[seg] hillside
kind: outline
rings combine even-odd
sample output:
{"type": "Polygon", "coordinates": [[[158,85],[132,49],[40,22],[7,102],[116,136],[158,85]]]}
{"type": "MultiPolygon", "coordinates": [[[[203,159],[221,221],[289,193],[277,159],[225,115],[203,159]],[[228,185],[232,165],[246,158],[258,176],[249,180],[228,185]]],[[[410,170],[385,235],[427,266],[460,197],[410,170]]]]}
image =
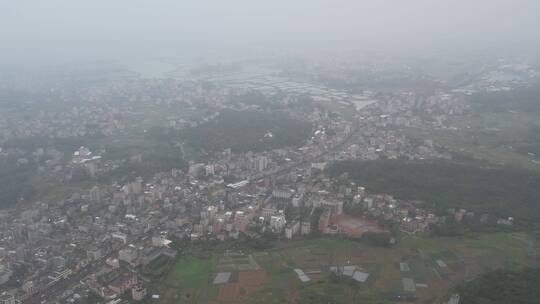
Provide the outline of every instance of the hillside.
{"type": "Polygon", "coordinates": [[[224,110],[219,116],[212,120],[190,129],[186,130],[182,133],[182,137],[191,145],[195,147],[214,152],[223,150],[229,148],[236,152],[244,152],[251,151],[256,152],[288,146],[298,145],[308,137],[311,131],[311,124],[294,119],[282,112],[266,112],[244,111],[224,110]]]}
{"type": "Polygon", "coordinates": [[[510,303],[517,304],[529,304],[537,303],[540,298],[540,268],[531,268],[520,271],[509,271],[501,270],[487,273],[460,287],[458,291],[462,298],[461,303],[464,304],[506,304],[510,303]]]}
{"type": "Polygon", "coordinates": [[[534,223],[540,219],[540,173],[536,172],[505,167],[485,167],[472,163],[461,163],[449,161],[417,161],[382,160],[378,161],[344,161],[333,164],[327,171],[330,176],[337,177],[347,172],[351,178],[372,191],[392,194],[397,197],[404,199],[423,200],[430,206],[437,210],[443,211],[448,208],[464,208],[478,212],[485,212],[501,216],[513,216],[528,222],[534,223]]]}

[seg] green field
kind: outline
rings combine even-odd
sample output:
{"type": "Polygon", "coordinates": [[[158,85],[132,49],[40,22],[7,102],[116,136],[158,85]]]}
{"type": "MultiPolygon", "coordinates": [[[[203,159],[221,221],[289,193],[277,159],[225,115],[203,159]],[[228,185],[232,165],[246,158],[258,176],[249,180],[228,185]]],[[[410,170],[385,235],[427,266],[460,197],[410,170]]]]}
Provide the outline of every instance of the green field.
{"type": "Polygon", "coordinates": [[[538,243],[526,233],[499,233],[481,234],[474,238],[430,238],[410,236],[403,236],[396,246],[389,248],[377,247],[357,241],[333,237],[327,237],[279,243],[271,250],[246,252],[243,256],[229,256],[216,252],[211,259],[201,259],[189,256],[179,258],[165,279],[161,282],[162,303],[216,303],[219,288],[211,283],[213,276],[219,271],[233,271],[231,265],[249,264],[250,256],[266,272],[267,278],[257,291],[239,303],[362,303],[394,303],[398,296],[416,296],[418,303],[425,301],[431,303],[446,295],[458,283],[475,278],[481,274],[494,269],[506,269],[515,270],[537,265],[538,243]],[[337,277],[331,274],[328,268],[333,265],[357,265],[369,274],[368,280],[363,283],[354,281],[347,277],[337,277]],[[416,292],[405,292],[403,285],[402,278],[412,279],[416,285],[416,292]],[[294,272],[294,268],[300,268],[311,278],[310,282],[302,283],[294,272]],[[400,271],[400,263],[407,263],[409,270],[400,271]],[[182,297],[187,293],[192,295],[191,301],[182,297]]]}
{"type": "Polygon", "coordinates": [[[265,253],[254,253],[256,260],[268,273],[270,279],[253,298],[250,303],[299,303],[328,303],[348,303],[361,299],[366,303],[382,303],[395,300],[395,295],[406,295],[401,280],[403,278],[411,278],[418,285],[416,295],[419,299],[432,301],[446,294],[448,290],[458,282],[476,277],[480,274],[493,269],[518,269],[539,264],[529,253],[537,250],[535,241],[525,234],[519,233],[481,234],[478,238],[459,239],[449,238],[428,238],[409,236],[403,237],[398,245],[393,248],[380,248],[353,241],[336,238],[322,238],[289,243],[282,247],[270,250],[265,253]],[[366,283],[358,283],[349,279],[337,282],[331,279],[327,270],[329,265],[348,265],[359,265],[371,275],[366,283]],[[321,275],[309,275],[313,281],[306,283],[301,283],[293,271],[294,268],[301,268],[307,273],[320,269],[321,275]],[[407,262],[411,270],[405,272],[400,272],[399,262],[407,262]],[[436,262],[442,262],[443,268],[436,262]]]}
{"type": "Polygon", "coordinates": [[[535,148],[538,144],[538,136],[531,132],[532,128],[536,126],[539,118],[538,113],[529,113],[509,111],[503,112],[484,112],[454,117],[450,124],[458,129],[426,129],[422,130],[413,128],[405,129],[405,134],[411,138],[418,140],[431,139],[437,144],[455,153],[496,164],[513,166],[526,169],[540,170],[540,164],[533,162],[536,158],[527,154],[528,150],[535,152],[535,148]]]}
{"type": "Polygon", "coordinates": [[[296,119],[283,112],[267,112],[245,111],[224,110],[214,119],[201,124],[196,127],[183,130],[179,135],[181,140],[186,142],[193,147],[207,151],[220,152],[230,147],[234,152],[244,152],[251,151],[256,152],[288,146],[298,145],[309,137],[312,127],[310,123],[296,119]]]}
{"type": "Polygon", "coordinates": [[[170,286],[178,286],[190,288],[199,288],[208,283],[212,275],[216,265],[216,259],[214,258],[208,260],[195,258],[196,257],[187,256],[189,257],[182,257],[176,261],[171,271],[168,275],[165,283],[170,286]]]}
{"type": "Polygon", "coordinates": [[[181,256],[175,261],[168,273],[161,281],[156,282],[151,291],[154,293],[160,294],[161,298],[159,303],[163,303],[167,304],[172,303],[207,303],[210,296],[214,297],[216,293],[210,284],[216,265],[216,258],[202,259],[191,256],[181,256]]]}

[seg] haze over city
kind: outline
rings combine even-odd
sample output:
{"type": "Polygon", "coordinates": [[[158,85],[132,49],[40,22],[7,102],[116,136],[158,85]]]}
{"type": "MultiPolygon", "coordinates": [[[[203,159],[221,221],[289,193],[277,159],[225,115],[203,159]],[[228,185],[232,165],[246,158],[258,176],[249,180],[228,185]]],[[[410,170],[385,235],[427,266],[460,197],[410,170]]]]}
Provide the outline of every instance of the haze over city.
{"type": "Polygon", "coordinates": [[[306,303],[315,304],[481,304],[538,303],[540,275],[540,0],[192,0],[0,1],[0,304],[201,304],[306,303]]]}
{"type": "Polygon", "coordinates": [[[3,1],[0,17],[0,33],[3,38],[0,57],[3,63],[20,64],[27,62],[50,62],[81,59],[115,59],[128,57],[183,56],[206,54],[216,57],[235,56],[260,52],[287,50],[310,52],[318,50],[389,50],[405,53],[485,51],[503,52],[512,51],[536,52],[539,46],[540,2],[533,0],[519,0],[435,1],[423,0],[401,1],[330,1],[326,0],[270,1],[249,1],[245,0],[223,1],[139,1],[77,1],[54,0],[50,1],[3,1]]]}

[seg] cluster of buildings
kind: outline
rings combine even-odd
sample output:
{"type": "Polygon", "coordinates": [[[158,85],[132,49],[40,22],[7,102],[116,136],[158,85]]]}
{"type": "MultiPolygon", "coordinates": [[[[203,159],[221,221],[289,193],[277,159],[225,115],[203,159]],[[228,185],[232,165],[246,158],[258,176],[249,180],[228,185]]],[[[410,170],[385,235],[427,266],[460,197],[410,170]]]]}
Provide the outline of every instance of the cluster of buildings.
{"type": "MultiPolygon", "coordinates": [[[[351,115],[346,118],[319,107],[300,115],[314,126],[313,134],[299,147],[288,147],[261,152],[236,153],[227,148],[204,163],[191,162],[186,170],[175,169],[157,173],[149,179],[137,178],[123,183],[100,184],[54,203],[37,202],[30,208],[22,210],[11,209],[0,211],[0,287],[4,297],[29,303],[40,301],[44,295],[46,301],[75,302],[91,292],[108,301],[115,301],[128,292],[136,302],[147,297],[147,282],[152,281],[152,266],[175,258],[179,251],[170,244],[174,240],[226,240],[244,238],[259,238],[268,233],[286,239],[293,239],[319,231],[325,234],[346,234],[352,237],[360,237],[366,232],[388,232],[382,223],[397,223],[402,231],[409,233],[422,233],[445,218],[422,209],[414,202],[396,200],[391,195],[367,193],[365,189],[354,185],[344,186],[325,176],[324,169],[333,161],[351,159],[410,159],[447,158],[451,157],[429,140],[418,142],[409,138],[400,130],[407,127],[446,128],[449,117],[467,112],[467,107],[457,94],[438,94],[425,98],[412,92],[382,93],[365,92],[355,95],[355,103],[349,103],[351,115]],[[362,206],[363,216],[346,213],[346,205],[362,206]],[[236,179],[225,182],[232,175],[236,179]]],[[[200,84],[170,80],[139,80],[133,83],[89,90],[84,95],[85,104],[52,116],[46,113],[31,121],[14,124],[4,118],[0,120],[0,141],[16,137],[47,135],[51,137],[83,136],[99,132],[106,136],[124,130],[134,121],[144,124],[146,118],[136,119],[142,113],[134,108],[139,102],[166,109],[186,105],[185,109],[205,108],[209,114],[194,120],[172,112],[166,120],[167,128],[182,129],[213,118],[220,109],[229,107],[226,96],[243,89],[228,88],[209,89],[200,84]],[[123,101],[113,105],[115,98],[123,101]]],[[[93,176],[108,164],[86,147],[81,147],[71,154],[68,167],[84,168],[93,176]]],[[[313,87],[300,92],[312,95],[316,103],[349,101],[350,96],[331,91],[322,93],[313,87]]],[[[63,154],[45,147],[31,152],[33,156],[47,155],[43,170],[53,170],[62,163],[63,154]]],[[[456,210],[451,214],[458,221],[469,216],[468,211],[456,210]]],[[[299,96],[294,92],[278,102],[297,103],[299,96]]],[[[235,109],[245,109],[235,104],[235,109]]]]}
{"type": "MultiPolygon", "coordinates": [[[[206,87],[199,83],[187,81],[127,78],[120,78],[85,87],[68,83],[60,88],[53,87],[29,90],[32,95],[30,99],[27,95],[14,93],[6,98],[7,100],[19,105],[15,110],[8,107],[0,118],[0,146],[7,141],[15,139],[19,140],[39,138],[50,139],[71,139],[79,137],[108,137],[125,133],[144,124],[149,118],[145,116],[150,109],[163,114],[160,118],[166,121],[168,126],[181,127],[195,126],[199,123],[212,118],[216,111],[208,115],[195,115],[187,116],[182,113],[193,113],[211,110],[225,102],[231,90],[206,87]]],[[[15,85],[7,86],[4,90],[18,92],[15,85]]]]}
{"type": "MultiPolygon", "coordinates": [[[[124,109],[117,107],[103,105],[83,104],[71,107],[67,110],[46,112],[45,109],[36,116],[31,119],[19,119],[18,114],[0,117],[0,141],[3,141],[16,138],[39,137],[50,138],[69,138],[73,137],[102,135],[107,136],[111,135],[115,132],[124,128],[120,118],[124,109]]],[[[66,103],[72,99],[67,98],[62,100],[62,96],[43,96],[44,99],[51,101],[53,98],[58,98],[66,103]]],[[[54,99],[54,103],[59,101],[54,99]]]]}
{"type": "Polygon", "coordinates": [[[469,95],[476,93],[485,93],[504,92],[513,90],[518,87],[526,86],[530,82],[535,80],[540,74],[532,65],[524,62],[512,62],[504,59],[500,59],[494,64],[484,68],[484,70],[472,81],[468,84],[453,91],[460,92],[469,95]]]}

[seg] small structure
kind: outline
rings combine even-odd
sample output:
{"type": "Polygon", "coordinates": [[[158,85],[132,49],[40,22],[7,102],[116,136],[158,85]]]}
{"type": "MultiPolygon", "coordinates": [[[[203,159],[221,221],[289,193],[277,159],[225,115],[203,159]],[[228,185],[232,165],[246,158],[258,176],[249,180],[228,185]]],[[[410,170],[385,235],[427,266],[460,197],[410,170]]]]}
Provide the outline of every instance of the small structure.
{"type": "Polygon", "coordinates": [[[364,272],[360,271],[355,271],[352,277],[355,280],[362,283],[366,282],[369,276],[369,273],[364,272]]]}
{"type": "Polygon", "coordinates": [[[409,292],[413,293],[416,292],[416,286],[414,280],[410,278],[402,278],[403,289],[405,292],[409,292]]]}
{"type": "Polygon", "coordinates": [[[409,267],[408,263],[402,262],[400,264],[400,271],[402,272],[406,272],[410,271],[410,267],[409,267]]]}
{"type": "Polygon", "coordinates": [[[213,282],[213,284],[221,284],[228,283],[230,279],[231,275],[231,272],[221,272],[223,273],[218,273],[215,278],[213,282]]]}
{"type": "Polygon", "coordinates": [[[437,263],[439,267],[444,268],[448,267],[447,266],[447,265],[444,261],[440,260],[436,260],[436,264],[437,263]]]}
{"type": "Polygon", "coordinates": [[[293,270],[297,273],[298,277],[303,283],[311,281],[311,279],[300,269],[295,269],[293,270]]]}
{"type": "Polygon", "coordinates": [[[330,267],[330,271],[337,274],[350,277],[355,280],[362,283],[366,282],[369,276],[369,273],[365,272],[366,271],[356,265],[348,265],[346,266],[334,266],[330,267]]]}

